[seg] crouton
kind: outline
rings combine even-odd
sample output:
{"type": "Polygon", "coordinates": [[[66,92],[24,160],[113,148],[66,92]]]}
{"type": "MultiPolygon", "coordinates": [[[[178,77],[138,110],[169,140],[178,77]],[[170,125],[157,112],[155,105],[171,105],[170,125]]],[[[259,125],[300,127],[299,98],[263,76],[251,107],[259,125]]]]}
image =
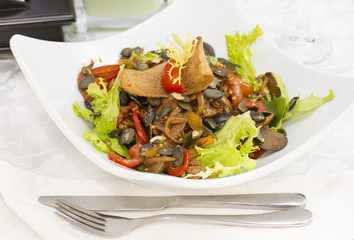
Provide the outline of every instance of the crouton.
{"type": "MultiPolygon", "coordinates": [[[[169,96],[164,90],[161,84],[161,74],[167,62],[164,62],[144,71],[140,71],[131,69],[126,69],[122,70],[119,80],[123,89],[130,94],[147,97],[167,97],[169,96]]],[[[203,90],[208,87],[213,80],[213,73],[205,57],[203,46],[203,42],[201,37],[197,37],[197,42],[195,50],[192,56],[188,60],[185,66],[182,70],[182,76],[184,83],[185,91],[181,94],[189,95],[203,90]]]]}

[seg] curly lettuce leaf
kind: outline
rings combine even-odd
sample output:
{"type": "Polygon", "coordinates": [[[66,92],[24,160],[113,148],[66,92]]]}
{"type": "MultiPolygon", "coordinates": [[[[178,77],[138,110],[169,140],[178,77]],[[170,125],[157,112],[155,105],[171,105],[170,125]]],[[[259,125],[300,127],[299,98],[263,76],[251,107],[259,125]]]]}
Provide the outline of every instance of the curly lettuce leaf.
{"type": "Polygon", "coordinates": [[[108,141],[109,142],[110,142],[109,146],[110,151],[115,152],[124,157],[128,159],[130,159],[130,157],[128,153],[128,149],[127,149],[126,145],[122,144],[119,144],[119,142],[117,138],[112,138],[105,134],[96,133],[96,134],[104,143],[108,141]]]}
{"type": "Polygon", "coordinates": [[[251,117],[249,112],[231,117],[220,130],[218,130],[215,134],[218,140],[205,148],[195,147],[200,155],[198,158],[202,165],[207,170],[205,173],[201,173],[203,178],[218,176],[223,177],[243,172],[246,170],[251,170],[254,168],[257,161],[253,159],[249,158],[248,154],[258,149],[258,146],[254,146],[253,139],[259,135],[259,127],[256,127],[254,122],[251,117]]]}
{"type": "Polygon", "coordinates": [[[331,89],[329,95],[322,98],[317,97],[312,94],[308,97],[303,99],[299,99],[296,104],[293,110],[289,111],[290,106],[289,105],[290,101],[285,87],[280,77],[277,74],[273,73],[272,74],[274,77],[281,92],[281,96],[270,101],[265,104],[265,108],[270,112],[274,113],[274,117],[270,125],[272,127],[276,130],[282,127],[283,122],[293,117],[294,115],[307,112],[314,110],[322,104],[332,100],[334,96],[333,92],[331,89]]]}
{"type": "Polygon", "coordinates": [[[170,63],[172,66],[168,72],[167,73],[173,80],[173,84],[179,83],[177,85],[181,85],[183,81],[182,78],[182,69],[186,67],[185,65],[190,57],[192,57],[195,50],[196,44],[197,46],[198,39],[194,37],[190,34],[186,34],[186,40],[184,43],[176,34],[172,34],[173,38],[174,41],[170,41],[170,43],[169,47],[166,46],[160,43],[156,43],[164,49],[169,57],[175,61],[170,63]],[[178,69],[179,73],[177,77],[173,76],[172,71],[174,68],[178,69]]]}
{"type": "Polygon", "coordinates": [[[94,113],[90,110],[85,108],[81,108],[78,104],[79,103],[75,102],[72,107],[76,115],[81,117],[88,121],[90,120],[94,121],[93,115],[91,114],[94,113]]]}
{"type": "Polygon", "coordinates": [[[257,38],[263,35],[263,31],[258,24],[251,32],[250,34],[241,34],[237,31],[235,35],[225,35],[226,39],[226,44],[228,52],[229,59],[232,63],[237,64],[241,66],[237,71],[242,77],[243,81],[251,84],[254,86],[254,90],[258,90],[260,86],[256,79],[256,71],[251,61],[252,53],[250,49],[252,45],[256,42],[257,38]]]}
{"type": "Polygon", "coordinates": [[[129,157],[128,152],[125,145],[120,145],[117,139],[110,138],[107,134],[116,128],[117,120],[120,111],[119,90],[120,83],[119,78],[121,71],[124,67],[124,65],[121,67],[115,82],[112,88],[108,92],[106,84],[101,78],[98,83],[92,83],[88,86],[87,93],[95,99],[92,102],[92,108],[95,113],[100,113],[100,116],[96,117],[92,116],[92,111],[88,109],[81,109],[77,103],[73,103],[73,109],[77,115],[82,117],[86,120],[93,121],[95,128],[91,131],[85,131],[83,134],[84,139],[90,141],[96,148],[99,151],[107,153],[109,151],[113,151],[125,157],[129,157]],[[107,139],[110,142],[109,147],[106,143],[107,139]]]}
{"type": "Polygon", "coordinates": [[[173,41],[170,41],[170,45],[166,46],[160,43],[156,43],[160,46],[165,50],[167,54],[170,58],[174,59],[179,66],[183,66],[193,54],[197,41],[195,37],[190,34],[186,34],[186,39],[184,43],[176,34],[172,34],[173,38],[173,41]]]}
{"type": "MultiPolygon", "coordinates": [[[[108,93],[108,94],[107,98],[103,102],[104,106],[102,106],[101,116],[99,116],[97,121],[96,122],[96,126],[93,131],[102,134],[107,134],[116,128],[117,120],[120,110],[119,94],[119,90],[118,88],[120,84],[120,82],[116,80],[113,86],[108,93]]],[[[99,106],[95,105],[98,103],[94,99],[93,104],[93,108],[94,110],[101,106],[99,106]]],[[[108,91],[104,87],[101,91],[108,91]]],[[[118,78],[120,76],[117,76],[117,80],[118,78]]],[[[96,83],[93,84],[97,85],[96,83]]]]}
{"type": "Polygon", "coordinates": [[[110,150],[108,146],[101,140],[95,132],[85,131],[83,133],[83,138],[91,143],[97,150],[101,152],[108,153],[110,150]]]}
{"type": "Polygon", "coordinates": [[[271,73],[274,78],[276,81],[277,85],[280,90],[281,95],[280,96],[284,98],[285,98],[285,99],[288,105],[290,101],[287,93],[286,88],[284,84],[279,75],[275,74],[276,73],[271,73]]]}
{"type": "Polygon", "coordinates": [[[156,60],[161,60],[161,57],[157,54],[150,52],[146,52],[148,53],[138,55],[136,52],[133,52],[133,53],[130,58],[130,59],[139,58],[141,63],[147,63],[145,62],[150,61],[154,62],[156,60]]]}
{"type": "Polygon", "coordinates": [[[298,100],[293,111],[291,111],[287,112],[283,119],[284,120],[290,119],[292,117],[296,114],[309,112],[315,109],[321,105],[332,100],[334,98],[334,94],[332,90],[330,88],[330,93],[326,96],[322,98],[317,97],[312,94],[308,97],[303,99],[298,100]]]}
{"type": "Polygon", "coordinates": [[[89,85],[86,91],[94,100],[92,102],[92,107],[93,111],[99,113],[103,111],[103,110],[107,108],[109,95],[108,93],[106,81],[105,83],[101,77],[98,82],[100,84],[94,83],[89,84],[89,85]]]}
{"type": "Polygon", "coordinates": [[[210,61],[210,63],[214,64],[215,65],[220,65],[221,64],[216,58],[212,56],[208,56],[210,61]]]}
{"type": "Polygon", "coordinates": [[[185,178],[196,177],[200,177],[203,179],[217,177],[224,177],[232,175],[236,172],[241,173],[245,170],[253,170],[257,162],[258,161],[254,160],[245,162],[243,166],[242,165],[242,164],[236,166],[230,167],[226,167],[222,165],[219,161],[215,161],[215,165],[212,168],[208,167],[205,168],[205,171],[202,171],[196,174],[189,174],[185,176],[185,178]]]}
{"type": "Polygon", "coordinates": [[[97,133],[93,131],[84,131],[83,134],[83,138],[91,143],[96,149],[97,150],[101,152],[107,153],[111,151],[115,152],[126,158],[130,158],[128,151],[125,145],[121,145],[118,143],[118,139],[114,138],[110,138],[108,135],[104,135],[97,133]],[[106,141],[110,141],[110,146],[106,145],[106,141]]]}

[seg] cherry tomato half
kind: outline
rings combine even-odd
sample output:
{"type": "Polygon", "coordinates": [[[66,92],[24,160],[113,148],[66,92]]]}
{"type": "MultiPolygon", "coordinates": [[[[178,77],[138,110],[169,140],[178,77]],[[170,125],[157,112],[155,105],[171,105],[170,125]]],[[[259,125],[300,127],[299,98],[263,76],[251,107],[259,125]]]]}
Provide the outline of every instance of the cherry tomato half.
{"type": "Polygon", "coordinates": [[[165,66],[162,72],[161,79],[161,83],[164,90],[169,94],[173,92],[182,93],[184,90],[184,86],[182,77],[180,74],[180,67],[176,62],[174,59],[170,59],[165,66]]]}
{"type": "Polygon", "coordinates": [[[243,97],[243,93],[241,87],[240,80],[239,80],[237,75],[230,73],[229,73],[226,78],[226,80],[225,82],[230,92],[231,102],[232,106],[235,108],[237,107],[240,102],[241,102],[243,97]]]}
{"type": "Polygon", "coordinates": [[[240,87],[242,91],[244,97],[250,97],[253,91],[253,86],[251,84],[241,81],[240,83],[240,87]]]}

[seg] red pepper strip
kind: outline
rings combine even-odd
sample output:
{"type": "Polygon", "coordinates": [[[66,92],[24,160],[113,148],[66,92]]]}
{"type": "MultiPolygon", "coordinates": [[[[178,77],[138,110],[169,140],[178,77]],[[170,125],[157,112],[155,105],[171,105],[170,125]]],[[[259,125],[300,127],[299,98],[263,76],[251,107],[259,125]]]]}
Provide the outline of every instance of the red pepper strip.
{"type": "Polygon", "coordinates": [[[123,124],[124,119],[125,121],[126,116],[125,112],[121,111],[118,116],[117,119],[117,125],[116,123],[117,129],[122,122],[123,124]]]}
{"type": "Polygon", "coordinates": [[[243,95],[242,90],[240,84],[240,82],[235,74],[229,73],[225,82],[230,92],[231,102],[231,103],[234,108],[238,107],[238,104],[242,101],[243,95]]]}
{"type": "Polygon", "coordinates": [[[132,110],[132,107],[130,106],[121,106],[121,109],[119,114],[117,118],[117,125],[115,126],[119,127],[120,124],[123,123],[123,122],[126,118],[131,110],[132,110]]]}
{"type": "Polygon", "coordinates": [[[101,83],[100,78],[96,78],[95,81],[95,82],[99,87],[100,85],[100,89],[103,89],[104,87],[101,83]]]}
{"type": "Polygon", "coordinates": [[[261,148],[252,153],[252,159],[256,159],[260,158],[263,153],[264,153],[264,149],[261,148]]]}
{"type": "Polygon", "coordinates": [[[145,132],[142,126],[137,113],[138,112],[134,111],[132,113],[132,117],[134,122],[137,134],[138,135],[140,140],[145,144],[149,142],[149,138],[145,132]]]}
{"type": "Polygon", "coordinates": [[[141,143],[137,143],[131,147],[128,152],[129,156],[130,154],[131,159],[127,159],[119,155],[112,152],[109,152],[108,155],[109,159],[116,163],[117,163],[126,167],[132,168],[136,167],[142,163],[143,161],[141,157],[140,156],[140,150],[142,146],[142,144],[141,143]]]}
{"type": "Polygon", "coordinates": [[[260,102],[244,101],[242,102],[245,103],[248,108],[252,107],[254,106],[258,108],[258,112],[265,112],[267,111],[262,103],[260,102]]]}
{"type": "Polygon", "coordinates": [[[116,73],[114,73],[103,77],[103,80],[106,82],[108,82],[114,79],[116,79],[117,75],[119,74],[116,73]]]}
{"type": "Polygon", "coordinates": [[[177,168],[172,166],[172,163],[170,163],[167,169],[167,174],[173,176],[179,176],[183,174],[187,168],[189,164],[190,160],[189,154],[185,148],[181,146],[184,152],[184,162],[181,166],[177,168]]]}
{"type": "Polygon", "coordinates": [[[137,113],[140,120],[141,118],[142,120],[142,115],[140,110],[137,104],[133,101],[132,100],[129,104],[130,107],[132,107],[132,111],[137,113]]]}
{"type": "Polygon", "coordinates": [[[143,143],[138,134],[137,133],[136,131],[134,134],[134,136],[137,144],[138,143],[143,143]]]}
{"type": "Polygon", "coordinates": [[[91,75],[97,77],[102,77],[107,76],[114,73],[117,74],[119,70],[120,65],[104,65],[106,66],[102,66],[91,69],[91,75]]]}

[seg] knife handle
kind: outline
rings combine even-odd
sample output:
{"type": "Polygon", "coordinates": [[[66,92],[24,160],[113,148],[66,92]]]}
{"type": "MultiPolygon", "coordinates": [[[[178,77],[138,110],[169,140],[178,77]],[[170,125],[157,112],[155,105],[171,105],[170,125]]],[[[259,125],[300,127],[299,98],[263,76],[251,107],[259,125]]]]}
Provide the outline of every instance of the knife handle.
{"type": "Polygon", "coordinates": [[[170,219],[194,221],[201,223],[215,224],[224,225],[239,226],[252,227],[294,227],[305,226],[312,222],[312,212],[306,209],[298,208],[291,208],[293,209],[288,209],[272,212],[260,214],[234,215],[204,215],[182,214],[167,214],[151,216],[139,219],[142,220],[142,223],[149,223],[161,220],[170,220],[170,219]]]}
{"type": "Polygon", "coordinates": [[[283,209],[297,207],[303,208],[306,204],[306,198],[303,194],[297,193],[266,193],[262,194],[251,194],[229,195],[222,195],[200,196],[175,196],[171,197],[171,201],[168,206],[173,207],[177,206],[181,207],[212,207],[227,208],[234,207],[241,208],[268,209],[283,209]]]}

